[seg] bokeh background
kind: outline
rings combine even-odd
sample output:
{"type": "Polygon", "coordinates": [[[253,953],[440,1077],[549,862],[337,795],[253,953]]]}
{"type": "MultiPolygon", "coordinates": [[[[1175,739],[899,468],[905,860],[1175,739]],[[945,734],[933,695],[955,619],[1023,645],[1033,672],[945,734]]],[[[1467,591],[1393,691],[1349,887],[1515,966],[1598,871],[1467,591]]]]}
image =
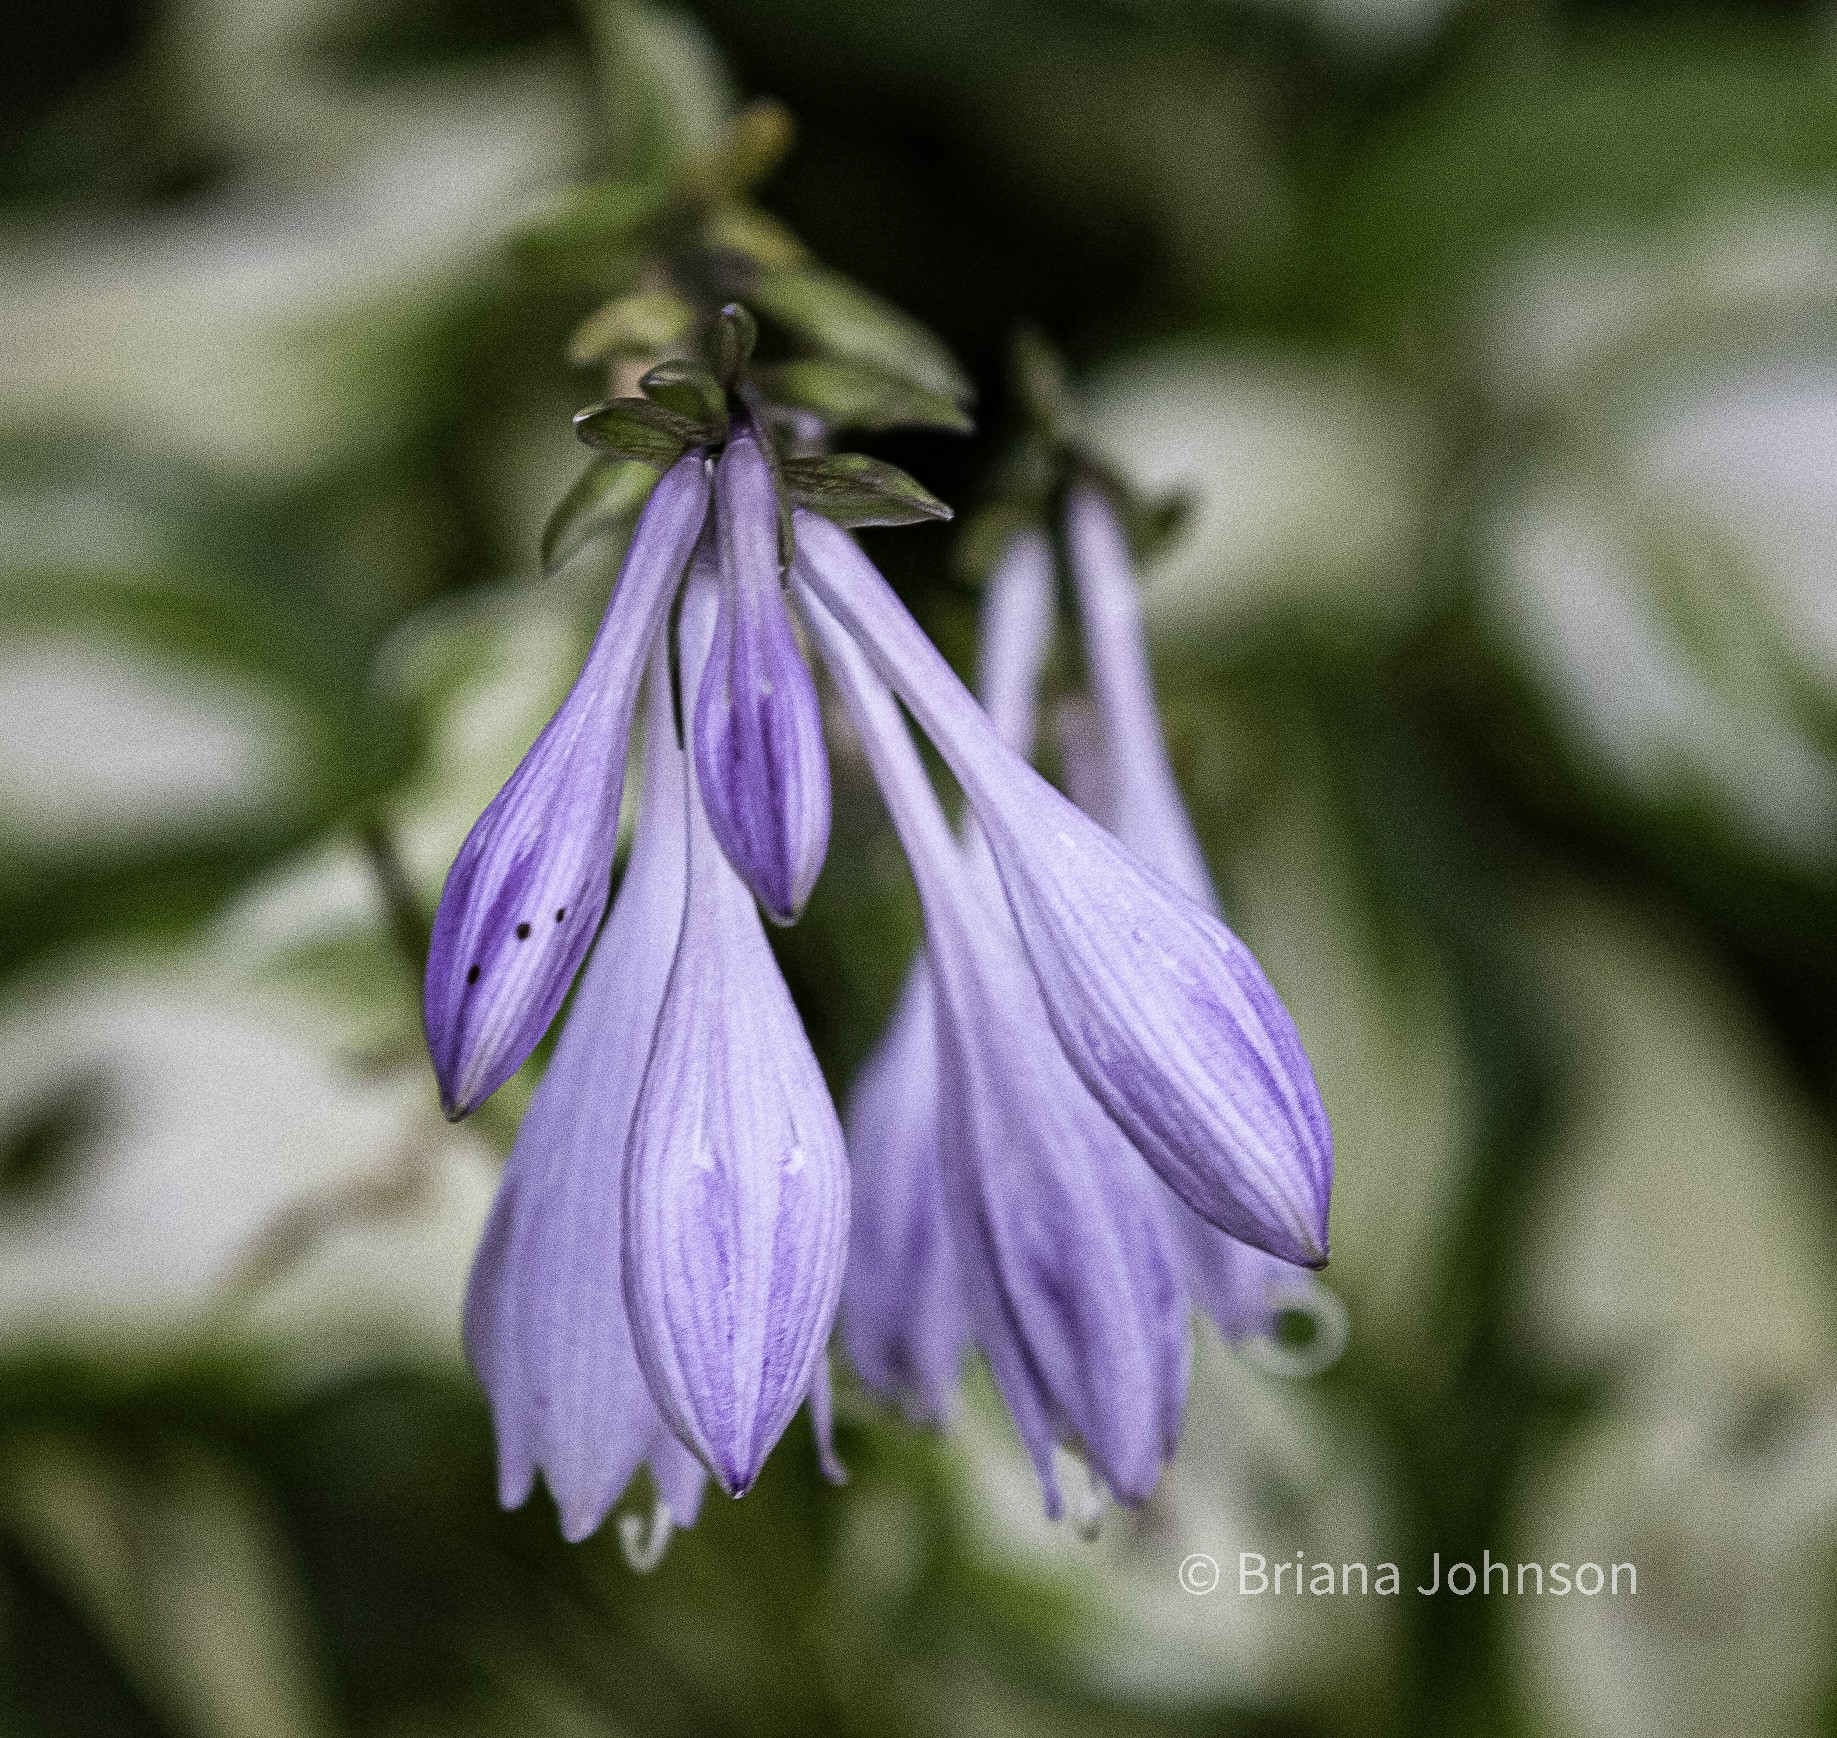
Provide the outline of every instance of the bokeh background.
{"type": "MultiPolygon", "coordinates": [[[[1351,1349],[1324,1378],[1287,1383],[1204,1341],[1184,1451],[1153,1505],[1088,1542],[1052,1526],[985,1383],[944,1440],[892,1424],[845,1381],[837,1493],[796,1427],[744,1503],[716,1499],[653,1575],[631,1573],[612,1534],[565,1548],[545,1496],[508,1518],[494,1508],[488,1423],[457,1344],[462,1278],[527,1079],[467,1127],[445,1126],[421,1055],[407,903],[429,910],[452,849],[569,680],[610,578],[605,551],[540,578],[537,533],[580,461],[567,415],[602,389],[561,357],[590,293],[523,272],[506,240],[545,193],[615,162],[621,132],[590,66],[590,22],[562,0],[8,0],[0,30],[0,1726],[26,1738],[568,1738],[591,1734],[1789,1734],[1837,1731],[1837,1239],[1837,9],[1817,4],[1587,4],[1572,0],[709,0],[645,24],[686,129],[734,95],[782,97],[802,131],[763,201],[829,260],[931,323],[983,385],[981,434],[901,437],[878,448],[965,509],[981,499],[1008,428],[1002,349],[1024,318],[1069,354],[1091,436],[1145,486],[1192,491],[1192,531],[1145,578],[1174,756],[1236,924],[1270,967],[1314,1055],[1340,1143],[1331,1281],[1352,1313],[1351,1349]],[[1510,1559],[1636,1561],[1638,1599],[1238,1599],[1228,1573],[1238,1550],[1425,1565],[1482,1551],[1510,1559]],[[1194,1598],[1175,1573],[1191,1551],[1225,1562],[1226,1586],[1194,1598]]],[[[860,769],[842,755],[830,867],[781,957],[838,1090],[884,1019],[916,926],[909,886],[860,769]]],[[[875,551],[952,656],[968,657],[975,609],[944,528],[878,535],[875,551]]]]}

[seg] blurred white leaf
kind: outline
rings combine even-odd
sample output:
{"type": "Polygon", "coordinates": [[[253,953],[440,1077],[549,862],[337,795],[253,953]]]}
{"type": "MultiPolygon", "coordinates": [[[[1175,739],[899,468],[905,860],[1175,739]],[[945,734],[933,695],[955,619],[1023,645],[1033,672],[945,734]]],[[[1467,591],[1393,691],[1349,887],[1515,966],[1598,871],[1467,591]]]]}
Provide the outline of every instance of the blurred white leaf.
{"type": "Polygon", "coordinates": [[[252,681],[193,666],[137,648],[63,634],[0,639],[0,820],[8,835],[8,850],[32,853],[104,848],[144,839],[194,835],[213,826],[269,817],[297,793],[303,752],[299,720],[282,697],[252,681]]]}
{"type": "Polygon", "coordinates": [[[1562,1456],[1535,1468],[1519,1499],[1520,1554],[1527,1559],[1636,1563],[1638,1599],[1528,1599],[1519,1608],[1526,1684],[1564,1731],[1607,1736],[1807,1732],[1830,1682],[1827,1632],[1837,1494],[1837,1279],[1831,1271],[1830,1143],[1726,985],[1648,921],[1589,897],[1561,894],[1538,923],[1535,952],[1564,1011],[1567,1055],[1577,1074],[1543,1197],[1531,1219],[1522,1322],[1529,1341],[1563,1365],[1618,1373],[1608,1413],[1562,1456]]]}
{"type": "Polygon", "coordinates": [[[1487,315],[1490,361],[1499,398],[1536,432],[1530,461],[1497,496],[1481,554],[1493,619],[1545,693],[1586,764],[1645,803],[1673,811],[1707,811],[1772,854],[1803,863],[1827,863],[1837,848],[1837,769],[1827,748],[1837,689],[1837,348],[1828,337],[1837,299],[1837,214],[1827,204],[1772,202],[1709,210],[1645,237],[1548,239],[1500,272],[1487,315]]]}
{"type": "Polygon", "coordinates": [[[1242,355],[1188,343],[1106,371],[1088,393],[1088,432],[1125,474],[1148,491],[1191,490],[1198,503],[1194,523],[1146,578],[1145,607],[1158,634],[1219,637],[1281,606],[1370,626],[1407,618],[1420,596],[1419,545],[1433,456],[1425,423],[1407,402],[1355,367],[1297,356],[1242,355]]]}

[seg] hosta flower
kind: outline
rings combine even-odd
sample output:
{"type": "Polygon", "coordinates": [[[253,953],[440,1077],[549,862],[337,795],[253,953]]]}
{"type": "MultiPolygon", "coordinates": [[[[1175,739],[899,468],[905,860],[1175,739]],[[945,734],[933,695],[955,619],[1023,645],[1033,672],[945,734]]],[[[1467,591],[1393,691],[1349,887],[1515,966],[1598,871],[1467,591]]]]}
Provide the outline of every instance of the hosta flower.
{"type": "Polygon", "coordinates": [[[621,1273],[621,1177],[639,1084],[682,925],[686,878],[686,806],[683,760],[670,723],[669,671],[659,644],[650,679],[641,814],[626,874],[548,1069],[518,1132],[473,1270],[465,1310],[466,1349],[491,1401],[498,1439],[500,1496],[507,1508],[522,1504],[539,1469],[558,1503],[565,1535],[576,1540],[596,1530],[641,1463],[650,1463],[664,1524],[694,1521],[706,1476],[700,1463],[678,1440],[651,1399],[628,1324],[621,1273]]]}
{"type": "Polygon", "coordinates": [[[709,496],[707,465],[698,453],[680,459],[658,484],[644,511],[606,614],[577,682],[513,774],[475,824],[449,872],[433,926],[425,984],[424,1014],[430,1052],[447,1114],[462,1116],[487,1098],[522,1064],[556,1014],[604,914],[614,853],[630,726],[644,663],[704,524],[709,496]]]}
{"type": "Polygon", "coordinates": [[[1326,1262],[1332,1140],[1311,1071],[1290,1018],[1252,955],[1219,919],[1137,858],[1008,747],[888,586],[847,535],[806,511],[795,515],[799,579],[851,635],[933,741],[963,790],[989,846],[1052,1027],[1078,1076],[1173,1190],[1208,1222],[1285,1259],[1313,1267],[1326,1262]]]}
{"type": "MultiPolygon", "coordinates": [[[[1094,702],[1062,713],[1061,743],[1069,787],[1082,806],[1111,827],[1121,840],[1214,913],[1219,909],[1217,892],[1175,781],[1156,704],[1133,572],[1123,529],[1104,495],[1088,484],[1073,486],[1066,503],[1066,539],[1094,702]]],[[[1182,1207],[1176,1211],[1194,1299],[1229,1340],[1274,1343],[1277,1318],[1286,1311],[1308,1316],[1315,1327],[1309,1363],[1330,1363],[1344,1339],[1343,1309],[1310,1271],[1235,1240],[1182,1207]]]]}
{"type": "MultiPolygon", "coordinates": [[[[1230,1233],[1278,1264],[1324,1262],[1331,1144],[1310,1073],[1282,1004],[1170,848],[1148,791],[1121,843],[1027,765],[1053,611],[1052,549],[1038,534],[1017,539],[993,593],[979,708],[839,524],[900,523],[945,512],[912,480],[873,459],[787,455],[747,370],[751,323],[730,307],[709,342],[713,368],[672,360],[646,375],[647,399],[614,400],[576,419],[585,436],[660,468],[581,678],[460,850],[442,896],[427,973],[427,1033],[446,1109],[463,1115],[528,1056],[593,946],[568,1024],[518,1137],[478,1255],[467,1305],[467,1346],[493,1404],[505,1501],[520,1501],[541,1472],[573,1538],[595,1528],[643,1463],[659,1498],[644,1557],[696,1510],[706,1476],[740,1495],[806,1399],[831,1476],[827,1354],[856,1212],[848,1335],[864,1373],[926,1419],[946,1416],[968,1344],[983,1348],[1055,1508],[1055,1449],[1070,1446],[1121,1501],[1144,1498],[1177,1441],[1184,1403],[1194,1248],[1230,1233]],[[818,698],[793,620],[798,603],[849,702],[920,887],[929,938],[886,1049],[856,1084],[848,1130],[869,1162],[851,1185],[842,1128],[760,923],[796,919],[822,867],[830,812],[818,698]],[[635,697],[648,662],[643,788],[630,862],[602,934],[635,697]],[[964,838],[951,834],[892,694],[935,742],[970,800],[964,838]]],[[[1109,789],[1154,768],[1182,825],[1145,675],[1123,697],[1092,651],[1109,789]]],[[[1239,1260],[1224,1321],[1253,1322],[1262,1269],[1239,1260]]]]}
{"type": "Polygon", "coordinates": [[[919,886],[926,917],[928,981],[934,985],[939,1071],[939,1168],[951,1244],[976,1334],[1040,1477],[1051,1514],[1062,1506],[1052,1464],[1055,1440],[1077,1449],[1120,1500],[1137,1503],[1150,1493],[1179,1436],[1189,1359],[1186,1306],[1171,1232],[1157,1181],[1073,1071],[1043,1016],[1038,989],[995,886],[952,836],[894,702],[848,636],[815,604],[811,612],[830,665],[847,697],[919,886]]]}
{"type": "MultiPolygon", "coordinates": [[[[841,1129],[817,1064],[766,941],[752,898],[717,845],[691,773],[686,904],[628,1145],[623,1264],[638,1353],[657,1405],[730,1495],[745,1492],[817,1375],[837,1306],[847,1237],[848,1185],[841,1129]]],[[[692,691],[706,658],[713,598],[698,584],[683,604],[682,661],[685,691],[692,691]]]]}
{"type": "MultiPolygon", "coordinates": [[[[1159,1462],[1138,1451],[1132,1484],[1112,1443],[1059,1422],[1049,1432],[1053,1335],[1029,1336],[1029,1298],[1051,1297],[1039,1321],[1129,1320],[1084,1224],[1072,1229],[1054,1221],[1067,1207],[1051,1186],[1082,1165],[1079,1211],[1086,1222],[1130,1184],[1146,1257],[1160,1324],[1162,1425],[1170,1453],[1184,1392],[1187,1299],[1267,1361],[1292,1370],[1329,1363],[1343,1340],[1343,1317],[1311,1272],[1229,1237],[1164,1190],[1106,1117],[1068,1136],[1066,1104],[1091,1103],[1077,1080],[1025,1067],[1040,1014],[1036,992],[934,1003],[935,956],[961,955],[966,907],[983,963],[1012,950],[1013,929],[975,828],[960,851],[944,846],[933,797],[888,700],[833,627],[820,636],[861,716],[861,731],[903,831],[925,899],[928,935],[886,1037],[864,1067],[856,1097],[904,1113],[866,1117],[854,1147],[857,1205],[882,1223],[858,1226],[844,1312],[850,1350],[865,1381],[924,1419],[946,1414],[966,1311],[1041,1474],[1049,1511],[1060,1505],[1049,1458],[1052,1434],[1078,1447],[1105,1485],[1127,1501],[1147,1494],[1159,1462]],[[1028,1268],[1003,1258],[1002,1180],[1030,1171],[1026,1221],[1050,1255],[1028,1268]],[[1277,1318],[1293,1311],[1311,1317],[1318,1331],[1307,1351],[1276,1353],[1277,1318]],[[1003,1097],[979,1118],[965,1081],[994,1081],[1003,1097]],[[923,1354],[948,1346],[949,1360],[923,1354]]],[[[1115,826],[1111,788],[1130,787],[1129,840],[1215,910],[1215,895],[1166,758],[1121,530],[1100,496],[1073,495],[1068,528],[1086,633],[1085,662],[1099,699],[1060,708],[1067,783],[1083,808],[1115,826]]],[[[1016,535],[985,589],[978,687],[991,720],[1011,747],[1026,753],[1035,733],[1037,688],[1055,617],[1052,553],[1041,532],[1016,535]]],[[[1155,1417],[1127,1353],[1092,1332],[1083,1346],[1119,1416],[1155,1417]]]]}
{"type": "Polygon", "coordinates": [[[743,432],[730,442],[716,469],[720,599],[712,653],[698,688],[694,714],[695,763],[708,820],[729,860],[771,916],[782,924],[796,920],[823,864],[830,821],[828,768],[816,691],[795,639],[783,594],[778,554],[777,500],[771,472],[752,433],[743,432]]]}

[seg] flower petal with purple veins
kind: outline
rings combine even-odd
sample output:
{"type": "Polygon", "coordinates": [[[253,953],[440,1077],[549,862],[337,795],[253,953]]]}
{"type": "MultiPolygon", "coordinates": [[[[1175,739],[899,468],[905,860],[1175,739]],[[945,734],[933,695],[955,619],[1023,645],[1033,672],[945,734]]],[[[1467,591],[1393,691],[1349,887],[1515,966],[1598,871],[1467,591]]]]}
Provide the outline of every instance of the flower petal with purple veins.
{"type": "Polygon", "coordinates": [[[1054,1032],[1080,1078],[1174,1191],[1203,1217],[1247,1242],[1306,1266],[1324,1264],[1332,1161],[1331,1135],[1311,1070],[1291,1019],[1254,958],[1222,922],[1136,858],[1008,748],[942,657],[846,533],[801,510],[796,516],[799,579],[843,625],[935,743],[971,803],[988,842],[1054,1032]]]}
{"type": "Polygon", "coordinates": [[[490,1399],[499,1443],[501,1497],[508,1508],[521,1504],[539,1467],[560,1508],[564,1535],[573,1541],[594,1532],[642,1462],[649,1460],[672,1524],[693,1520],[705,1473],[672,1435],[652,1400],[632,1343],[619,1267],[623,1157],[646,1054],[674,955],[685,901],[685,771],[672,720],[665,634],[659,631],[651,664],[641,814],[627,870],[549,1065],[520,1127],[473,1271],[466,1304],[466,1346],[490,1399]]]}
{"type": "MultiPolygon", "coordinates": [[[[730,1494],[744,1493],[809,1389],[833,1325],[847,1247],[849,1186],[842,1134],[830,1096],[765,937],[754,902],[715,841],[692,782],[688,827],[689,886],[683,926],[644,1076],[627,1155],[624,1236],[625,1291],[636,1347],[653,1395],[666,1418],[730,1494]]],[[[681,641],[685,692],[700,678],[718,602],[698,580],[685,597],[681,641]]]]}
{"type": "Polygon", "coordinates": [[[731,440],[716,469],[715,490],[721,587],[713,650],[700,683],[693,724],[696,766],[709,823],[729,861],[776,923],[795,921],[825,861],[830,821],[829,773],[818,698],[786,609],[779,558],[777,499],[771,472],[753,434],[741,431],[731,440]]]}
{"type": "Polygon", "coordinates": [[[1121,1502],[1144,1501],[1176,1443],[1184,1406],[1190,1347],[1186,1300],[1160,1185],[1070,1067],[1045,1018],[1036,985],[992,879],[955,842],[895,705],[853,642],[818,603],[809,618],[856,722],[919,885],[927,926],[927,957],[938,1006],[944,1191],[952,1240],[976,1332],[1043,1484],[1049,1513],[1061,1507],[1051,1459],[1055,1440],[1079,1449],[1121,1502]]]}
{"type": "Polygon", "coordinates": [[[608,608],[580,676],[523,760],[474,825],[448,874],[433,928],[423,997],[427,1038],[445,1109],[454,1118],[473,1110],[515,1072],[551,1022],[598,928],[608,895],[632,712],[645,659],[700,533],[710,494],[706,462],[694,452],[680,460],[658,483],[639,521],[608,608]]]}

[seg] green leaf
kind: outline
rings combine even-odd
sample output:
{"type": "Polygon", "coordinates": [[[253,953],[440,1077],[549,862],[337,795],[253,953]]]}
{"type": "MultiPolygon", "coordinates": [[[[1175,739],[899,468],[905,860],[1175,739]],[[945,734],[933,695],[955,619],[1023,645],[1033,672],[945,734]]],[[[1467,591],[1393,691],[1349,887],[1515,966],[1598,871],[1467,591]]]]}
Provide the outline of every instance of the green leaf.
{"type": "Polygon", "coordinates": [[[1003,500],[985,504],[972,514],[954,539],[951,566],[957,577],[972,586],[980,586],[1000,562],[1014,537],[1024,530],[1041,528],[1038,516],[1015,502],[1003,500]]]}
{"type": "Polygon", "coordinates": [[[766,399],[817,415],[832,427],[882,430],[905,426],[929,427],[964,433],[972,432],[973,422],[953,399],[854,362],[814,358],[786,363],[762,372],[761,383],[766,399]]]}
{"type": "Polygon", "coordinates": [[[945,346],[915,320],[838,274],[813,266],[759,270],[749,297],[764,312],[812,345],[964,404],[973,398],[973,387],[945,346]]]}
{"type": "Polygon", "coordinates": [[[709,443],[718,438],[718,431],[695,422],[644,398],[617,398],[583,410],[574,417],[576,435],[586,444],[617,455],[662,467],[672,463],[688,446],[709,443]]]}
{"type": "Polygon", "coordinates": [[[863,454],[844,454],[825,457],[785,460],[780,469],[792,500],[845,527],[905,525],[952,518],[952,510],[901,469],[863,454]]]}
{"type": "Polygon", "coordinates": [[[640,381],[641,390],[657,404],[699,425],[717,428],[724,436],[728,424],[725,394],[719,381],[704,366],[685,360],[672,358],[651,369],[640,381]]]}
{"type": "Polygon", "coordinates": [[[619,357],[656,355],[684,344],[694,327],[694,310],[687,301],[670,291],[640,290],[605,303],[578,326],[568,342],[569,360],[582,366],[619,357]]]}
{"type": "Polygon", "coordinates": [[[552,574],[593,541],[613,531],[642,506],[657,478],[651,463],[628,459],[596,459],[561,499],[543,529],[540,547],[543,572],[552,574]]]}

